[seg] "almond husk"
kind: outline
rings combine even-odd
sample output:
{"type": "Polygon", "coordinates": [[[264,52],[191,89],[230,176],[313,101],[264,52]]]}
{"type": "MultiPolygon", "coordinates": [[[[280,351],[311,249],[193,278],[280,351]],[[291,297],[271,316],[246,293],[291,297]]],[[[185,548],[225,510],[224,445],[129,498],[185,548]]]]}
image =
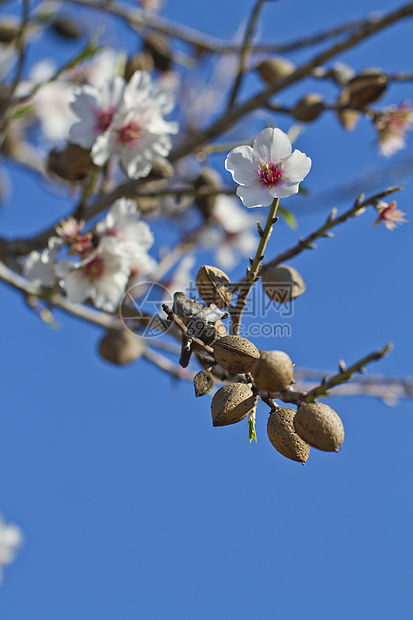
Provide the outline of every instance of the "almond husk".
{"type": "Polygon", "coordinates": [[[259,359],[255,363],[252,372],[256,386],[261,392],[273,393],[285,390],[294,382],[292,362],[290,358],[285,352],[276,350],[272,351],[259,351],[260,355],[259,359]]]}
{"type": "Polygon", "coordinates": [[[289,408],[277,408],[271,411],[267,424],[267,433],[271,443],[278,452],[287,458],[304,464],[308,459],[310,452],[310,446],[299,436],[295,430],[293,421],[296,414],[296,410],[289,408]]]}
{"type": "Polygon", "coordinates": [[[99,354],[106,360],[117,365],[126,365],[140,358],[145,349],[144,343],[141,338],[130,331],[126,329],[109,329],[99,343],[99,354]]]}
{"type": "Polygon", "coordinates": [[[337,413],[331,408],[323,403],[301,403],[294,418],[294,427],[299,436],[310,445],[320,450],[327,451],[338,451],[344,439],[344,428],[341,420],[337,413]]]}
{"type": "Polygon", "coordinates": [[[259,356],[259,351],[252,342],[245,338],[235,335],[228,335],[217,340],[213,343],[214,355],[216,362],[225,369],[234,374],[251,372],[253,367],[259,356]]]}
{"type": "Polygon", "coordinates": [[[213,426],[224,426],[237,423],[245,418],[255,406],[255,398],[251,388],[247,385],[242,383],[233,383],[224,386],[217,391],[214,396],[211,403],[211,409],[213,426]]]}

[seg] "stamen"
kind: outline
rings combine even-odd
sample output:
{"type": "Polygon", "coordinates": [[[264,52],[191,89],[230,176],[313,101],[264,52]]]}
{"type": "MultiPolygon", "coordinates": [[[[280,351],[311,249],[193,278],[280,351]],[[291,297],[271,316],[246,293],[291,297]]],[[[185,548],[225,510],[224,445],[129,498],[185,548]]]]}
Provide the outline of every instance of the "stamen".
{"type": "Polygon", "coordinates": [[[282,178],[282,163],[276,163],[272,160],[269,162],[260,162],[258,166],[258,175],[261,182],[267,186],[272,187],[280,182],[282,178]]]}
{"type": "Polygon", "coordinates": [[[123,145],[128,147],[132,147],[141,139],[142,135],[142,128],[137,122],[131,121],[127,126],[121,127],[118,131],[118,141],[122,143],[123,145]]]}
{"type": "Polygon", "coordinates": [[[83,271],[86,278],[91,282],[95,280],[99,280],[102,276],[104,272],[104,261],[101,257],[97,256],[94,259],[84,266],[83,271]]]}

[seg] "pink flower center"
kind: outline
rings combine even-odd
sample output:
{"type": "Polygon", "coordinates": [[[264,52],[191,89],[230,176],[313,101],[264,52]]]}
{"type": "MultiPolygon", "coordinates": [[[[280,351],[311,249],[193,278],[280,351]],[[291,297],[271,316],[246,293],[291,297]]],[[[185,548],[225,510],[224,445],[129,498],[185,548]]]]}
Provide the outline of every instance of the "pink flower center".
{"type": "Polygon", "coordinates": [[[282,179],[282,163],[276,163],[272,160],[269,162],[260,162],[258,166],[258,175],[261,183],[267,186],[271,187],[278,184],[282,179]]]}
{"type": "Polygon", "coordinates": [[[134,146],[141,138],[143,133],[141,126],[135,121],[130,121],[128,124],[118,129],[118,141],[124,145],[130,148],[134,146]]]}
{"type": "Polygon", "coordinates": [[[91,283],[95,280],[99,280],[102,276],[104,272],[105,264],[104,266],[104,261],[101,257],[97,256],[94,259],[84,266],[83,270],[85,278],[87,278],[91,283]]]}
{"type": "Polygon", "coordinates": [[[96,122],[94,127],[95,131],[102,132],[106,131],[110,125],[112,121],[113,117],[115,113],[115,109],[112,105],[109,108],[103,109],[96,112],[96,122]]]}

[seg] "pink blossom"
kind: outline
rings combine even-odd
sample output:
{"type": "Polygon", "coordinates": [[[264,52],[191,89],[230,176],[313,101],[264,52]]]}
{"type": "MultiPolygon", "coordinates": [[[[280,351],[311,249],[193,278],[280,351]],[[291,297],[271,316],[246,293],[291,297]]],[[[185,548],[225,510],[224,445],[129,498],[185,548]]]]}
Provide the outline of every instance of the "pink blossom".
{"type": "Polygon", "coordinates": [[[386,157],[390,157],[398,151],[407,147],[404,137],[407,131],[413,128],[413,110],[409,101],[404,101],[398,106],[393,106],[386,109],[378,115],[375,121],[375,126],[379,135],[379,150],[380,154],[386,157]]]}
{"type": "Polygon", "coordinates": [[[382,222],[388,230],[392,230],[396,229],[398,223],[400,226],[404,223],[408,222],[408,220],[404,219],[405,213],[398,209],[396,201],[393,201],[389,204],[383,201],[379,201],[376,206],[377,211],[379,215],[375,223],[377,225],[382,222]]]}

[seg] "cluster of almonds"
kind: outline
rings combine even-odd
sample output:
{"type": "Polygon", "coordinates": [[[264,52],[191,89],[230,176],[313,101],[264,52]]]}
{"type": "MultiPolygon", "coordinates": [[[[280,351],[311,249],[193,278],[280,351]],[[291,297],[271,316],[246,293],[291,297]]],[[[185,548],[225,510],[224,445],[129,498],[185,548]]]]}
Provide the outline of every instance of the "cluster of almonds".
{"type": "MultiPolygon", "coordinates": [[[[233,376],[238,375],[240,380],[224,385],[214,394],[211,404],[213,426],[225,426],[239,422],[255,412],[260,393],[269,397],[276,396],[281,392],[286,395],[294,382],[293,370],[294,366],[289,356],[283,351],[260,351],[249,339],[236,335],[226,335],[217,338],[212,344],[214,362],[233,376]]],[[[273,446],[285,457],[303,463],[307,460],[311,446],[324,451],[337,451],[344,440],[344,430],[342,422],[336,412],[326,404],[304,401],[295,409],[276,406],[272,407],[267,426],[268,436],[273,446]]],[[[197,290],[203,300],[209,304],[214,304],[221,308],[229,307],[232,298],[231,283],[225,273],[215,267],[203,266],[198,273],[196,280],[197,290]]],[[[269,265],[263,276],[263,288],[272,299],[277,299],[277,282],[291,283],[289,300],[304,292],[305,286],[301,277],[293,268],[286,266],[276,267],[269,265]]],[[[197,373],[194,380],[196,396],[200,396],[209,392],[214,386],[213,368],[197,373]]]]}
{"type": "MultiPolygon", "coordinates": [[[[315,75],[322,77],[329,77],[343,88],[337,100],[337,115],[344,128],[348,130],[353,130],[361,114],[360,110],[381,98],[387,89],[388,79],[380,68],[373,67],[364,69],[357,74],[349,67],[339,63],[329,70],[319,67],[315,70],[315,75]]],[[[310,93],[297,101],[291,111],[292,117],[301,122],[312,122],[327,108],[321,95],[317,93],[310,93]]],[[[262,61],[256,68],[262,79],[269,84],[287,77],[295,71],[295,65],[284,57],[274,57],[262,61]]]]}
{"type": "MultiPolygon", "coordinates": [[[[211,404],[213,426],[222,426],[236,423],[244,419],[255,410],[259,393],[274,395],[289,389],[294,381],[292,361],[284,351],[260,351],[248,339],[238,336],[230,335],[219,339],[213,344],[214,356],[217,363],[233,374],[250,373],[252,380],[251,384],[237,382],[222,386],[214,395],[211,404]]],[[[284,456],[293,460],[305,463],[309,455],[311,446],[324,451],[337,451],[344,440],[344,430],[342,422],[336,412],[326,404],[302,402],[297,409],[276,407],[271,410],[267,426],[268,436],[273,446],[284,456]]]]}
{"type": "MultiPolygon", "coordinates": [[[[224,426],[237,423],[254,413],[260,396],[277,397],[281,392],[288,400],[288,391],[294,382],[292,361],[285,352],[275,350],[267,351],[259,350],[249,339],[236,335],[227,335],[223,324],[219,319],[222,329],[216,329],[214,339],[211,343],[213,356],[203,364],[200,353],[197,358],[205,367],[194,378],[195,394],[200,397],[210,392],[215,385],[214,376],[233,381],[219,388],[212,398],[211,407],[213,426],[224,426]]],[[[302,402],[297,409],[280,407],[274,404],[268,417],[267,431],[271,444],[285,457],[303,463],[308,459],[311,446],[324,451],[337,451],[344,440],[344,430],[341,420],[334,410],[322,403],[302,402]]],[[[99,352],[104,359],[116,365],[125,365],[137,360],[145,351],[144,339],[124,328],[108,330],[99,343],[99,352]]],[[[272,299],[282,302],[289,301],[305,291],[305,284],[296,270],[286,265],[277,267],[269,264],[262,271],[262,284],[265,292],[272,299]],[[288,299],[284,294],[281,299],[278,284],[288,284],[288,299]]],[[[198,293],[207,304],[222,309],[230,307],[232,299],[232,285],[227,275],[217,268],[204,265],[197,274],[196,282],[198,293]]],[[[188,302],[188,312],[194,303],[204,311],[208,309],[178,293],[182,303],[188,302]]],[[[183,321],[189,328],[191,316],[183,321]]]]}

